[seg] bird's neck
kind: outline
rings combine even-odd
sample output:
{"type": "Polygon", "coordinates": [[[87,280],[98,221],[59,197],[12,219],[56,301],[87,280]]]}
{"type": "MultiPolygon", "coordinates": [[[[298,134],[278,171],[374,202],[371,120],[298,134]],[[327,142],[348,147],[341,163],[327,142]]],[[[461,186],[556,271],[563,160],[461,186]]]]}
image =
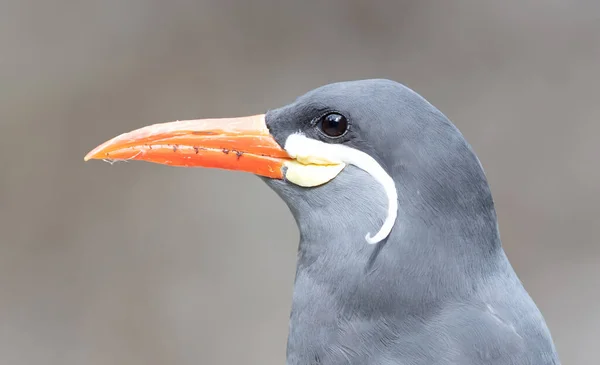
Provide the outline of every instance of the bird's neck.
{"type": "MultiPolygon", "coordinates": [[[[500,242],[495,211],[491,199],[471,209],[432,212],[433,208],[426,203],[410,210],[402,207],[394,228],[388,239],[374,245],[367,244],[365,234],[376,232],[385,216],[385,204],[375,204],[356,209],[352,221],[335,220],[335,212],[324,209],[301,223],[301,241],[299,245],[294,296],[294,310],[318,313],[326,308],[335,308],[336,313],[342,313],[346,310],[377,315],[411,315],[410,310],[419,310],[423,303],[433,303],[452,297],[464,297],[472,294],[472,289],[483,282],[499,268],[506,269],[506,259],[500,242]]],[[[360,192],[351,202],[362,201],[360,192]]],[[[353,209],[349,203],[347,210],[353,209]]]]}
{"type": "Polygon", "coordinates": [[[426,176],[414,176],[408,170],[403,172],[404,191],[399,191],[399,214],[394,228],[388,239],[377,245],[368,245],[364,237],[367,232],[376,232],[385,217],[386,203],[385,196],[379,187],[371,183],[368,175],[356,173],[351,179],[335,179],[322,197],[323,203],[308,200],[301,203],[311,205],[294,211],[301,232],[288,346],[288,364],[312,363],[314,354],[324,354],[323,344],[329,346],[341,340],[373,335],[373,323],[400,323],[425,316],[427,312],[454,300],[463,300],[473,295],[497,272],[509,268],[500,243],[495,210],[489,189],[482,170],[476,180],[462,181],[465,175],[449,173],[448,181],[431,180],[426,176]],[[347,180],[365,187],[359,191],[342,186],[347,180]],[[327,201],[326,196],[336,197],[336,205],[327,201]],[[339,336],[349,330],[355,335],[339,336]],[[345,196],[347,191],[353,191],[352,196],[345,196]],[[357,328],[347,328],[350,323],[357,328]]]}

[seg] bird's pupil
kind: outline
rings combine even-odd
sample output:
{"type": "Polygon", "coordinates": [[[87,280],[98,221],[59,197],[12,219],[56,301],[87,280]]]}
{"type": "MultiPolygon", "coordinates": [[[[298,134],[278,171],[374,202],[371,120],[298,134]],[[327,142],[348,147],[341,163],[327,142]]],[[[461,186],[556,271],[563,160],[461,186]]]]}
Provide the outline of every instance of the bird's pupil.
{"type": "Polygon", "coordinates": [[[322,124],[322,129],[325,134],[332,137],[336,137],[342,135],[346,130],[348,125],[347,120],[344,116],[336,113],[331,113],[324,117],[322,124]]]}

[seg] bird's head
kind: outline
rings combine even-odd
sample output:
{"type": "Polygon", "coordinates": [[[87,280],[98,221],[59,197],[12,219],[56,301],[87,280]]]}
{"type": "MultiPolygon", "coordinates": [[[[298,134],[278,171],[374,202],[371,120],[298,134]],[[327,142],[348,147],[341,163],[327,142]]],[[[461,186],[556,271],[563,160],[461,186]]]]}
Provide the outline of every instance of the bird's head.
{"type": "Polygon", "coordinates": [[[473,182],[471,174],[478,177],[475,182],[488,187],[476,158],[456,128],[435,108],[415,92],[396,82],[380,79],[372,79],[329,84],[306,93],[290,104],[263,114],[246,117],[178,121],[151,125],[115,137],[92,150],[84,159],[139,160],[174,166],[216,168],[249,172],[262,177],[287,203],[301,226],[302,215],[324,220],[325,225],[350,228],[361,226],[365,230],[359,240],[376,243],[386,239],[395,227],[399,212],[405,212],[415,205],[425,207],[439,204],[438,210],[443,210],[456,203],[443,198],[434,203],[436,195],[443,197],[445,190],[458,180],[473,182]],[[314,217],[321,212],[323,217],[314,217]]]}
{"type": "MultiPolygon", "coordinates": [[[[363,80],[331,84],[312,90],[288,105],[252,117],[179,121],[148,126],[116,137],[91,151],[84,159],[131,159],[184,167],[205,167],[244,171],[258,175],[287,203],[297,222],[301,237],[299,248],[288,344],[288,364],[327,363],[406,363],[447,358],[448,346],[466,360],[475,341],[510,345],[511,355],[514,342],[504,342],[509,326],[511,335],[516,334],[514,324],[499,320],[489,303],[499,303],[499,309],[509,293],[519,295],[518,282],[501,249],[492,197],[481,164],[460,132],[444,115],[419,95],[400,84],[387,80],[363,80]],[[485,330],[471,336],[473,325],[496,326],[494,337],[485,337],[485,330]]],[[[481,359],[481,350],[473,358],[481,359]]]]}

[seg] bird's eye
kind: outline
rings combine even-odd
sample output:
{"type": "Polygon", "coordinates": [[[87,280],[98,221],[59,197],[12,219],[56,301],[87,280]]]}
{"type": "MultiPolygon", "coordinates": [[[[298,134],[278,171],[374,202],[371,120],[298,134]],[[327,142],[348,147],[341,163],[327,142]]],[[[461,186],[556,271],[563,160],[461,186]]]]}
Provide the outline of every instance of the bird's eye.
{"type": "Polygon", "coordinates": [[[323,117],[321,121],[321,129],[327,136],[332,137],[338,137],[344,134],[348,127],[348,122],[346,117],[340,114],[336,113],[330,113],[323,117]]]}

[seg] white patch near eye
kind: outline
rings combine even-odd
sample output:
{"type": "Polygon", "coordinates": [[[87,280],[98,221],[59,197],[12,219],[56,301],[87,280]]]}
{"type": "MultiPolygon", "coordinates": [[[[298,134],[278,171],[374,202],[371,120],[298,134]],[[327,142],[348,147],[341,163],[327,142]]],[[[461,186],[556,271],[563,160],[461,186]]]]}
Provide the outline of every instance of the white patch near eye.
{"type": "Polygon", "coordinates": [[[365,238],[369,244],[375,244],[386,238],[393,228],[397,215],[398,205],[397,196],[397,192],[394,181],[388,173],[368,154],[359,150],[340,144],[330,144],[308,138],[300,133],[296,133],[289,136],[286,141],[284,148],[292,158],[295,158],[298,162],[306,164],[338,164],[342,163],[354,165],[368,173],[377,181],[381,184],[388,198],[388,209],[387,216],[382,226],[377,234],[371,237],[369,232],[365,238]]]}

